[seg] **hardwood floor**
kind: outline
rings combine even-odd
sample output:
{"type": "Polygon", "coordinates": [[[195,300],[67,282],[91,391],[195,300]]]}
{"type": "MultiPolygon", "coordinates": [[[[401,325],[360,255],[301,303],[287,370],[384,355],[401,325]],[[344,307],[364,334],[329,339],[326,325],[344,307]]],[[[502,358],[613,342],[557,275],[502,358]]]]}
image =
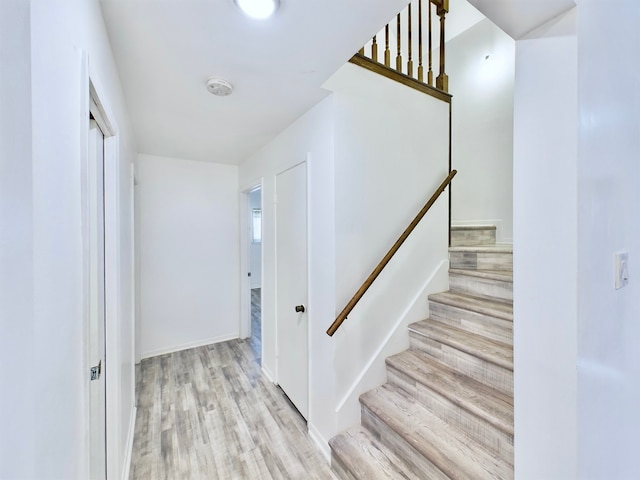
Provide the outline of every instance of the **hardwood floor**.
{"type": "Polygon", "coordinates": [[[328,463],[308,435],[305,421],[290,404],[282,391],[263,377],[249,340],[234,340],[143,360],[137,370],[137,385],[138,407],[130,480],[301,479],[337,479],[328,463]]]}
{"type": "Polygon", "coordinates": [[[261,330],[261,288],[256,288],[251,290],[251,336],[249,340],[250,345],[253,352],[259,365],[261,365],[261,351],[262,347],[261,338],[262,331],[261,330]]]}

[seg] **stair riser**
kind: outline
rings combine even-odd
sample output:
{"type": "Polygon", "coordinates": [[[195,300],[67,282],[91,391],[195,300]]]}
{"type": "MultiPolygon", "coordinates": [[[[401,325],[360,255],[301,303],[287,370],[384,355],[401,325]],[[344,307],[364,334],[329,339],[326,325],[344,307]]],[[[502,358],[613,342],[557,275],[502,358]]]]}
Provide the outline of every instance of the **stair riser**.
{"type": "Polygon", "coordinates": [[[513,338],[513,322],[449,305],[429,301],[429,314],[430,318],[441,322],[482,336],[508,344],[512,344],[513,338]]]}
{"type": "Polygon", "coordinates": [[[481,229],[466,229],[462,228],[460,229],[452,228],[451,233],[451,246],[466,246],[487,245],[496,243],[496,231],[495,226],[491,228],[481,229]]]}
{"type": "Polygon", "coordinates": [[[451,480],[445,474],[426,458],[399,434],[365,406],[363,405],[361,411],[361,424],[372,432],[401,458],[416,471],[424,475],[424,477],[433,480],[451,480]]]}
{"type": "Polygon", "coordinates": [[[388,382],[401,388],[442,419],[465,432],[495,455],[513,465],[513,435],[501,430],[491,423],[458,405],[429,387],[429,385],[417,381],[392,366],[388,364],[388,382]]]}
{"type": "Polygon", "coordinates": [[[433,340],[422,335],[418,335],[410,331],[410,347],[414,348],[430,355],[444,364],[478,381],[509,395],[513,396],[513,372],[502,367],[491,363],[445,344],[433,340]]]}
{"type": "Polygon", "coordinates": [[[472,276],[454,273],[449,273],[449,288],[451,291],[492,299],[496,299],[506,301],[513,301],[513,283],[511,282],[472,276]]]}
{"type": "Polygon", "coordinates": [[[492,270],[511,271],[513,267],[512,253],[500,252],[454,252],[449,252],[450,268],[455,269],[482,270],[492,270]]]}

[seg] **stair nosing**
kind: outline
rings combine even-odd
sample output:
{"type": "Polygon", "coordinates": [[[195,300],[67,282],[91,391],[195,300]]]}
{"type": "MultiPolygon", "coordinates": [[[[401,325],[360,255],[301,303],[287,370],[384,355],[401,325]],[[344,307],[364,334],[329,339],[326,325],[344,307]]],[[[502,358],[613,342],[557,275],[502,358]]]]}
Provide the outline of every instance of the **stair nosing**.
{"type": "MultiPolygon", "coordinates": [[[[361,425],[357,425],[337,435],[329,440],[329,445],[333,454],[338,457],[339,461],[348,468],[350,473],[354,474],[353,470],[348,467],[355,467],[354,462],[354,458],[350,455],[340,455],[341,450],[336,447],[336,443],[340,441],[338,437],[343,437],[345,442],[349,442],[350,438],[356,441],[355,437],[358,433],[363,436],[368,440],[372,447],[378,450],[389,460],[389,464],[405,473],[409,472],[413,473],[409,465],[398,455],[390,448],[382,442],[378,440],[370,430],[361,425]]],[[[360,456],[370,458],[368,454],[359,449],[355,449],[362,455],[360,456]]]]}
{"type": "Polygon", "coordinates": [[[510,244],[502,244],[497,243],[493,244],[478,245],[464,246],[453,246],[449,247],[449,252],[452,253],[460,252],[465,253],[465,252],[472,253],[498,253],[513,254],[513,246],[510,244]]]}
{"type": "Polygon", "coordinates": [[[509,435],[513,436],[513,398],[508,395],[465,375],[418,351],[409,349],[386,359],[386,364],[408,376],[458,406],[489,423],[502,432],[509,435]],[[421,372],[417,372],[413,369],[408,370],[399,364],[406,355],[414,356],[420,361],[426,364],[431,373],[441,377],[450,375],[454,378],[463,377],[469,389],[477,392],[479,398],[489,398],[491,403],[495,405],[495,410],[499,410],[498,404],[505,403],[512,414],[510,420],[502,418],[479,406],[476,402],[468,401],[466,397],[448,389],[442,388],[437,384],[430,383],[420,376],[421,372]]]}
{"type": "Polygon", "coordinates": [[[453,268],[449,268],[449,274],[455,274],[487,279],[497,281],[508,283],[513,283],[513,275],[511,271],[505,270],[477,270],[471,269],[453,268]]]}
{"type": "Polygon", "coordinates": [[[487,225],[476,224],[472,225],[453,225],[451,226],[451,230],[497,230],[497,229],[496,225],[487,225]]]}
{"type": "Polygon", "coordinates": [[[486,337],[451,326],[433,319],[429,319],[409,325],[409,331],[414,334],[423,336],[431,339],[483,360],[494,365],[513,371],[513,347],[505,343],[490,339],[486,337]],[[509,351],[511,355],[510,361],[500,356],[496,356],[481,350],[470,348],[467,343],[460,341],[456,341],[452,338],[454,335],[460,337],[475,337],[479,343],[496,347],[492,350],[500,350],[509,351]],[[445,338],[442,334],[443,330],[447,334],[445,338]],[[428,332],[421,331],[424,327],[428,332]]]}
{"type": "Polygon", "coordinates": [[[429,302],[437,303],[466,310],[472,312],[481,314],[513,322],[513,302],[498,299],[475,296],[460,292],[445,291],[432,294],[428,296],[429,302]],[[492,308],[492,306],[502,307],[511,305],[511,312],[506,311],[502,311],[498,309],[492,308]]]}
{"type": "Polygon", "coordinates": [[[460,478],[459,474],[464,473],[464,478],[477,479],[476,472],[470,470],[479,468],[491,476],[493,474],[485,468],[485,463],[479,460],[502,464],[506,468],[513,466],[492,454],[484,447],[463,431],[449,424],[420,404],[411,402],[410,398],[398,388],[386,384],[364,394],[360,398],[361,405],[366,408],[388,427],[394,431],[425,458],[446,475],[452,478],[460,478]],[[421,430],[417,433],[427,442],[415,442],[416,427],[411,433],[401,429],[397,429],[403,422],[404,411],[381,412],[370,397],[382,399],[381,401],[393,401],[393,396],[397,398],[414,411],[419,410],[420,418],[431,420],[429,428],[416,425],[421,430]],[[473,465],[473,469],[463,469],[463,465],[473,465]],[[449,460],[451,464],[446,463],[443,459],[449,460]],[[454,464],[457,470],[451,470],[454,464]],[[472,462],[464,461],[472,458],[472,462]]]}

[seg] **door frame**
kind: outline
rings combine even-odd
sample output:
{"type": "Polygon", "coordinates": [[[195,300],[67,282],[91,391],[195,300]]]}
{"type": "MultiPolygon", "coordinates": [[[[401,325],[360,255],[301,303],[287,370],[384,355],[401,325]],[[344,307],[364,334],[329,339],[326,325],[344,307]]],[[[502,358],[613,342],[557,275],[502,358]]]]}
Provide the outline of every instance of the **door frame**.
{"type": "MultiPolygon", "coordinates": [[[[89,438],[89,476],[91,480],[106,479],[106,352],[106,339],[105,335],[106,323],[105,247],[104,190],[104,134],[95,119],[90,119],[89,139],[90,153],[83,177],[83,184],[86,184],[86,195],[83,202],[83,217],[86,221],[84,230],[89,240],[83,250],[90,259],[91,267],[86,277],[87,285],[90,289],[88,328],[90,333],[86,350],[91,369],[98,367],[99,373],[97,381],[89,380],[89,422],[88,426],[89,438]]],[[[86,376],[82,381],[87,382],[86,376]]]]}
{"type": "MultiPolygon", "coordinates": [[[[83,327],[84,359],[82,375],[84,379],[85,413],[86,424],[85,435],[85,446],[90,440],[90,417],[89,404],[90,394],[89,373],[91,366],[89,356],[89,263],[88,211],[86,175],[89,158],[89,143],[90,113],[93,117],[104,135],[104,209],[105,339],[105,360],[106,416],[105,420],[106,442],[106,474],[108,479],[114,478],[120,467],[119,449],[120,427],[118,422],[120,405],[119,370],[120,348],[119,344],[120,290],[119,263],[120,253],[119,244],[120,230],[118,221],[119,215],[119,130],[98,81],[90,72],[88,54],[82,51],[81,66],[82,106],[80,126],[81,130],[81,161],[82,229],[83,259],[82,263],[83,275],[83,327]]],[[[83,469],[88,477],[90,448],[87,448],[83,460],[83,469]]]]}
{"type": "MultiPolygon", "coordinates": [[[[250,253],[251,243],[251,220],[248,214],[249,210],[249,194],[260,187],[261,193],[261,204],[263,215],[263,232],[264,230],[264,195],[263,178],[258,181],[240,189],[240,289],[240,312],[239,337],[243,339],[251,337],[251,280],[247,273],[251,271],[251,257],[250,253]]],[[[261,247],[261,260],[264,268],[264,238],[261,247]]],[[[263,324],[263,315],[261,310],[261,329],[263,324]]]]}

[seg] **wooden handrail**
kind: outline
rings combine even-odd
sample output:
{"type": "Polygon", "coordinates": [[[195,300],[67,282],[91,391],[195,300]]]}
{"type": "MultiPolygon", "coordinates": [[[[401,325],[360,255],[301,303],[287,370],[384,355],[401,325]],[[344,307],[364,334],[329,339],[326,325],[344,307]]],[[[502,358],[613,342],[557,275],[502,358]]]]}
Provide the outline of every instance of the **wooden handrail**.
{"type": "Polygon", "coordinates": [[[401,246],[413,231],[444,190],[451,182],[453,178],[457,173],[457,170],[452,170],[440,185],[431,197],[394,244],[344,308],[326,332],[330,337],[335,333],[359,301],[401,246]]]}

